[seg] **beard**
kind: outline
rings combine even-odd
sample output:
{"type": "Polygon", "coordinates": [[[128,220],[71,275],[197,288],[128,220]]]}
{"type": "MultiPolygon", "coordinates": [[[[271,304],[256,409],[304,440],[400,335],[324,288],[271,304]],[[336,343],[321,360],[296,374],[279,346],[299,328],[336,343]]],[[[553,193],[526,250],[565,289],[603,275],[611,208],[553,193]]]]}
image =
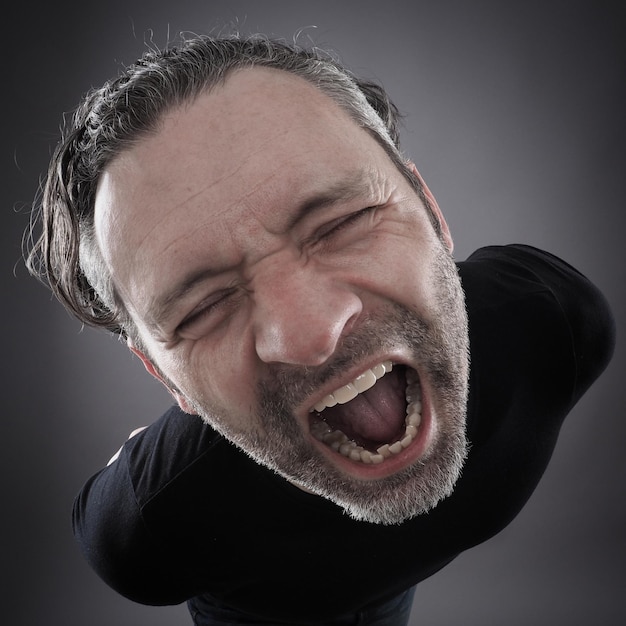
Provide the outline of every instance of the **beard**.
{"type": "Polygon", "coordinates": [[[459,275],[451,257],[447,252],[438,256],[433,269],[437,294],[427,320],[397,303],[391,304],[363,319],[357,330],[343,338],[330,361],[316,368],[269,364],[268,373],[258,385],[257,429],[235,430],[230,425],[229,412],[222,407],[209,406],[211,402],[190,402],[205,421],[255,460],[298,486],[333,502],[356,520],[385,525],[397,524],[428,511],[451,494],[460,475],[468,450],[465,430],[469,361],[467,317],[459,275]],[[429,383],[431,409],[437,420],[436,434],[426,453],[416,462],[389,476],[368,480],[352,477],[330,463],[303,431],[293,412],[305,399],[330,380],[374,355],[398,349],[410,348],[411,357],[429,383]]]}

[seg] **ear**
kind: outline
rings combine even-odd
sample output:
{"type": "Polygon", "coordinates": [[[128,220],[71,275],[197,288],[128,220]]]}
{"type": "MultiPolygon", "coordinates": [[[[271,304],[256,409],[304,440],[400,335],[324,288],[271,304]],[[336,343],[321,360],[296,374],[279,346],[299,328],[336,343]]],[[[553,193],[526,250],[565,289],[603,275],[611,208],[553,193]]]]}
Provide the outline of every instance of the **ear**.
{"type": "Polygon", "coordinates": [[[197,415],[197,413],[185,396],[173,387],[159,372],[148,357],[136,347],[129,337],[127,340],[127,345],[131,352],[139,358],[148,372],[150,374],[165,386],[165,387],[172,396],[182,410],[188,414],[197,415]]]}
{"type": "Polygon", "coordinates": [[[442,238],[445,245],[451,254],[453,252],[454,246],[453,240],[447,223],[436,200],[424,181],[414,163],[409,161],[407,165],[413,174],[417,177],[421,184],[430,209],[440,225],[442,238]]]}

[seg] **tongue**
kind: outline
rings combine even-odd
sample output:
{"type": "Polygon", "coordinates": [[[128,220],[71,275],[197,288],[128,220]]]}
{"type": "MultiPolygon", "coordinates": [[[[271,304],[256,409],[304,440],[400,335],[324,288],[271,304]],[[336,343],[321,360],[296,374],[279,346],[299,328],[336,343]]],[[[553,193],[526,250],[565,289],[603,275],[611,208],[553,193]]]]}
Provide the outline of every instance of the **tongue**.
{"type": "Polygon", "coordinates": [[[334,429],[339,429],[352,439],[383,443],[391,442],[397,437],[403,427],[406,414],[405,388],[406,384],[404,374],[401,368],[397,367],[382,378],[371,388],[358,396],[348,403],[325,409],[322,415],[324,420],[334,429]]]}

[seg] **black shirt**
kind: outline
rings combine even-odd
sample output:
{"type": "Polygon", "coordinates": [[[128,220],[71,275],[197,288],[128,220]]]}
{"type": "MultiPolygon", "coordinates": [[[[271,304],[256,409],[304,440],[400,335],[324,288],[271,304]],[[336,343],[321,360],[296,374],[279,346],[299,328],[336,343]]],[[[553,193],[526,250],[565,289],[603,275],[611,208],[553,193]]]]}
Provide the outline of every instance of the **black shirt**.
{"type": "Polygon", "coordinates": [[[269,619],[292,621],[326,619],[385,599],[435,573],[462,552],[499,532],[516,516],[534,490],[550,459],[563,418],[610,360],[614,343],[614,326],[607,303],[597,289],[575,269],[548,253],[518,245],[480,249],[459,266],[469,316],[471,356],[470,387],[467,423],[471,452],[453,494],[430,512],[393,527],[354,521],[332,503],[302,491],[253,461],[197,418],[174,408],[126,444],[118,460],[91,478],[78,496],[74,510],[74,531],[90,564],[109,585],[132,600],[149,604],[175,604],[202,593],[229,606],[269,619]]]}

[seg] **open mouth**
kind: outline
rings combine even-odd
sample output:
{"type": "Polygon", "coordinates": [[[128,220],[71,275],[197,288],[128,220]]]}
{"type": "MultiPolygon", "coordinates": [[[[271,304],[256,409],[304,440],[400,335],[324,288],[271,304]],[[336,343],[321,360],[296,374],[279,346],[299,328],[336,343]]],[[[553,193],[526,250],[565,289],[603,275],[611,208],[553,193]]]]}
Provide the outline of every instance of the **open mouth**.
{"type": "Polygon", "coordinates": [[[310,410],[310,427],[312,435],[319,441],[345,457],[364,464],[379,464],[399,454],[413,442],[417,435],[422,418],[422,393],[417,371],[403,365],[392,366],[391,361],[385,361],[364,372],[354,380],[325,397],[310,410]]]}

